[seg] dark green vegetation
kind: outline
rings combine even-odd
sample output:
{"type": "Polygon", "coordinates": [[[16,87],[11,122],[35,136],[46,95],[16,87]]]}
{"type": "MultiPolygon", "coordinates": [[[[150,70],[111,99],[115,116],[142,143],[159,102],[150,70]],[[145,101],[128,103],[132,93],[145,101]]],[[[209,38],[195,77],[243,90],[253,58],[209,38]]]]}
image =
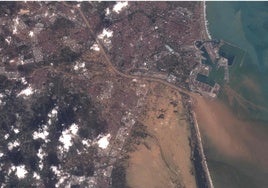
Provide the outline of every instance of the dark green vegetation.
{"type": "Polygon", "coordinates": [[[112,172],[112,186],[110,187],[115,188],[128,188],[126,180],[126,161],[124,160],[125,161],[117,162],[115,165],[112,172]]]}
{"type": "Polygon", "coordinates": [[[2,3],[0,7],[0,16],[4,16],[6,14],[11,15],[15,13],[18,8],[17,4],[14,2],[4,2],[6,3],[2,3]]]}
{"type": "MultiPolygon", "coordinates": [[[[124,150],[128,152],[132,152],[136,150],[136,145],[145,144],[146,147],[147,147],[146,143],[144,141],[144,140],[149,134],[147,130],[146,126],[145,126],[139,122],[137,122],[133,127],[131,131],[130,137],[129,137],[124,145],[123,151],[124,150]]],[[[126,155],[116,163],[113,169],[112,174],[112,188],[128,188],[128,186],[126,180],[126,169],[128,165],[128,160],[127,160],[129,156],[127,155],[126,155]]]]}
{"type": "MultiPolygon", "coordinates": [[[[79,122],[80,128],[78,133],[82,139],[92,139],[101,133],[105,133],[107,126],[106,122],[99,119],[98,111],[88,95],[81,92],[76,92],[66,86],[63,82],[62,78],[58,75],[57,77],[49,79],[48,84],[42,92],[34,95],[31,99],[31,101],[25,100],[21,97],[16,97],[16,91],[18,87],[21,87],[21,83],[10,83],[7,85],[2,81],[5,90],[8,87],[13,87],[10,94],[6,94],[4,98],[5,104],[0,107],[1,114],[0,123],[1,128],[0,133],[1,151],[6,154],[0,159],[0,163],[11,164],[16,166],[24,164],[29,173],[26,179],[22,181],[11,175],[9,185],[11,187],[31,187],[31,173],[35,171],[40,173],[43,180],[48,180],[44,177],[50,177],[48,181],[44,182],[47,187],[52,187],[56,180],[52,178],[53,174],[49,168],[52,166],[66,166],[66,170],[72,174],[78,176],[92,176],[94,171],[93,163],[91,163],[90,157],[94,155],[93,151],[80,156],[81,160],[76,159],[78,158],[75,147],[70,149],[67,155],[67,160],[63,161],[59,161],[57,147],[59,144],[59,138],[64,130],[69,128],[72,123],[79,122]],[[33,140],[33,132],[43,128],[47,125],[49,112],[56,107],[59,109],[58,114],[56,119],[52,119],[48,129],[49,134],[47,146],[44,149],[47,154],[44,160],[44,168],[40,169],[38,165],[40,160],[37,156],[38,151],[43,144],[44,147],[45,141],[41,139],[33,140]],[[8,143],[18,139],[20,146],[15,147],[11,150],[8,149],[8,143]],[[17,134],[13,132],[13,128],[17,128],[21,131],[17,134]],[[8,140],[4,138],[6,134],[9,134],[8,140]]],[[[4,176],[8,176],[6,171],[2,170],[0,176],[0,183],[4,176]]],[[[82,147],[81,143],[75,143],[76,147],[82,147]]]]}
{"type": "MultiPolygon", "coordinates": [[[[70,176],[80,179],[81,187],[88,187],[89,182],[87,178],[95,176],[99,184],[109,184],[110,177],[104,177],[109,180],[104,183],[100,176],[107,176],[101,171],[96,176],[97,166],[104,165],[107,171],[107,159],[110,153],[104,150],[100,157],[97,139],[108,132],[116,134],[116,130],[120,125],[121,114],[119,105],[115,107],[113,112],[108,112],[113,104],[107,103],[96,97],[106,92],[105,86],[108,76],[112,86],[114,80],[110,76],[109,70],[105,69],[103,60],[100,53],[90,49],[95,41],[94,36],[89,31],[77,10],[62,3],[56,2],[27,2],[23,3],[17,2],[0,2],[0,18],[1,22],[0,35],[0,140],[0,188],[5,183],[7,187],[55,187],[55,183],[65,181],[61,186],[74,183],[73,187],[77,187],[78,180],[71,180],[70,176]],[[17,166],[25,167],[25,177],[19,177],[16,170],[17,166]],[[25,89],[33,92],[29,94],[20,94],[25,89]],[[65,147],[69,138],[71,147],[65,147]],[[66,133],[70,137],[64,138],[62,133],[66,133]],[[109,127],[105,119],[109,119],[109,127]]],[[[71,2],[73,6],[80,5],[89,21],[94,27],[94,35],[98,35],[105,24],[110,25],[104,10],[108,7],[112,8],[114,2],[85,3],[71,2]]],[[[115,99],[111,103],[120,102],[115,99]]]]}
{"type": "MultiPolygon", "coordinates": [[[[36,180],[33,176],[34,172],[40,175],[40,180],[45,187],[55,187],[55,183],[59,180],[56,175],[51,169],[52,166],[56,167],[60,167],[66,172],[76,176],[84,176],[88,177],[93,175],[95,168],[93,161],[97,152],[94,145],[89,147],[84,152],[84,145],[81,143],[82,139],[95,139],[98,135],[107,131],[107,123],[100,117],[100,106],[92,98],[88,93],[87,85],[90,81],[84,82],[80,81],[73,69],[76,60],[81,60],[82,51],[91,47],[90,36],[86,35],[82,35],[76,31],[75,24],[73,21],[62,17],[58,17],[53,24],[43,23],[42,33],[39,39],[39,44],[38,48],[27,38],[23,39],[12,35],[11,27],[1,26],[0,39],[1,48],[3,48],[0,54],[1,62],[1,68],[5,68],[6,72],[1,72],[0,77],[0,151],[3,155],[0,159],[0,185],[5,182],[7,187],[34,187],[36,180]],[[78,137],[68,151],[64,152],[59,149],[62,144],[59,139],[63,131],[68,129],[73,124],[79,124],[78,137]],[[73,37],[78,37],[77,41],[81,47],[87,43],[88,47],[76,50],[62,44],[62,36],[73,37]],[[28,173],[24,179],[19,179],[14,171],[9,174],[8,172],[12,166],[18,166],[23,164],[28,173]],[[46,129],[49,133],[46,139],[33,139],[34,132],[44,131],[46,129]],[[21,91],[29,86],[37,90],[30,96],[18,95],[21,91]],[[43,60],[37,63],[33,52],[33,48],[47,53],[42,54],[43,60]],[[25,82],[19,79],[9,79],[10,75],[18,70],[19,76],[25,78],[25,82]],[[24,63],[12,64],[9,60],[17,61],[19,55],[23,59],[24,63]],[[9,46],[4,38],[10,35],[12,36],[12,41],[9,46]],[[53,109],[57,111],[56,117],[51,118],[49,115],[53,109]],[[37,154],[41,150],[45,153],[43,161],[37,154]],[[20,144],[16,146],[10,147],[15,141],[20,144]],[[43,166],[40,166],[42,160],[43,166]],[[18,130],[18,133],[13,130],[18,130]]],[[[9,15],[12,21],[12,16],[16,16],[22,5],[16,2],[0,4],[0,16],[9,15]]],[[[19,17],[30,31],[36,24],[43,21],[41,16],[37,21],[34,16],[25,15],[19,17]]],[[[34,3],[30,5],[33,13],[35,12],[33,7],[38,5],[34,3]]]]}
{"type": "MultiPolygon", "coordinates": [[[[133,69],[139,68],[150,75],[151,72],[158,76],[159,70],[168,76],[172,73],[179,78],[175,79],[181,86],[186,87],[188,76],[192,68],[197,64],[196,49],[187,47],[200,36],[199,25],[200,17],[199,13],[200,3],[192,2],[155,2],[142,3],[130,2],[121,12],[113,11],[114,2],[70,2],[66,3],[56,2],[2,2],[0,6],[0,18],[1,22],[0,35],[0,75],[0,84],[1,88],[0,99],[0,114],[1,158],[0,171],[1,183],[6,183],[8,187],[54,187],[57,182],[61,188],[68,184],[72,187],[77,187],[78,182],[84,181],[94,187],[106,187],[112,183],[117,187],[125,186],[124,179],[125,173],[119,160],[113,171],[113,182],[111,182],[110,171],[114,164],[114,159],[118,159],[123,145],[128,134],[120,135],[119,127],[127,123],[122,121],[124,117],[124,113],[129,111],[129,116],[138,119],[144,107],[137,98],[145,97],[146,93],[124,76],[113,69],[115,65],[127,74],[133,69]],[[113,142],[106,147],[96,147],[105,133],[113,142]],[[17,177],[15,170],[18,165],[25,166],[27,172],[25,177],[17,177]],[[177,52],[176,56],[165,48],[166,43],[177,52]],[[114,35],[101,37],[104,28],[114,35]],[[93,47],[101,44],[105,46],[104,52],[93,47]],[[67,138],[63,139],[63,133],[67,134],[67,138]],[[21,94],[24,89],[29,92],[21,94]],[[168,67],[164,67],[166,63],[170,63],[168,67]],[[146,61],[147,65],[139,64],[146,61]]],[[[143,125],[137,125],[131,136],[131,142],[138,144],[146,144],[141,140],[148,135],[143,125]]],[[[89,187],[84,184],[80,187],[89,187]]]]}
{"type": "Polygon", "coordinates": [[[146,126],[139,122],[137,122],[133,127],[131,131],[130,137],[127,140],[125,145],[124,146],[124,150],[128,151],[126,152],[131,152],[136,150],[136,145],[145,144],[144,139],[148,136],[150,136],[147,130],[146,126]]]}

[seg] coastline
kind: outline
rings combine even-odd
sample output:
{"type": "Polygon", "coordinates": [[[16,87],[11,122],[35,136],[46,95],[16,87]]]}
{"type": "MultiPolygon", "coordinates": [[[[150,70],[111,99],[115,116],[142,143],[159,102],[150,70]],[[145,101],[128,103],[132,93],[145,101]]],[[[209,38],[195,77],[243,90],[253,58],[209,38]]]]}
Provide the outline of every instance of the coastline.
{"type": "Polygon", "coordinates": [[[191,115],[194,120],[194,124],[196,132],[196,134],[198,141],[198,146],[196,146],[200,149],[199,150],[202,160],[202,162],[201,162],[204,169],[207,182],[209,188],[214,188],[214,187],[210,173],[210,172],[208,168],[206,157],[204,153],[204,151],[202,143],[202,139],[198,124],[196,116],[194,110],[193,112],[192,110],[191,115]]]}
{"type": "Polygon", "coordinates": [[[212,38],[208,28],[209,23],[207,19],[206,10],[206,1],[203,1],[203,20],[205,33],[205,37],[204,35],[205,39],[213,40],[212,39],[212,38]]]}
{"type": "Polygon", "coordinates": [[[202,188],[214,188],[214,187],[210,173],[207,162],[202,143],[202,138],[200,132],[199,127],[195,113],[193,109],[193,106],[195,102],[195,100],[192,96],[186,95],[181,93],[181,94],[183,98],[183,104],[187,112],[188,116],[188,121],[190,125],[191,133],[190,145],[192,149],[192,156],[191,156],[195,170],[195,175],[196,179],[197,187],[202,188]]]}
{"type": "MultiPolygon", "coordinates": [[[[199,188],[200,187],[214,188],[213,182],[211,176],[208,166],[206,158],[203,147],[202,139],[200,131],[195,112],[194,113],[193,106],[195,99],[191,96],[192,97],[188,96],[190,97],[183,102],[185,102],[189,104],[185,106],[187,109],[189,117],[189,121],[191,125],[192,139],[191,137],[192,143],[191,144],[193,152],[193,160],[196,172],[196,180],[199,188]]],[[[203,9],[201,12],[201,16],[203,17],[201,20],[201,24],[203,27],[202,31],[201,29],[201,34],[203,38],[203,40],[212,40],[212,38],[208,28],[209,23],[206,17],[206,3],[207,2],[203,1],[201,7],[203,9]]]]}

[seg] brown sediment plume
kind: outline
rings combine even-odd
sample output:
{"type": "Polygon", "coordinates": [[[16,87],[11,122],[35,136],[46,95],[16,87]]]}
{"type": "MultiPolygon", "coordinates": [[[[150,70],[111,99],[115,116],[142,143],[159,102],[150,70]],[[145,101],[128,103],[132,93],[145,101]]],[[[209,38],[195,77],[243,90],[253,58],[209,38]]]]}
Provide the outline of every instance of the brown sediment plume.
{"type": "Polygon", "coordinates": [[[238,119],[231,111],[227,106],[218,100],[211,100],[198,96],[196,98],[196,103],[194,108],[197,115],[197,119],[202,133],[206,136],[208,140],[220,153],[224,155],[235,159],[239,159],[268,168],[268,151],[264,148],[268,148],[268,140],[267,136],[268,131],[264,127],[259,124],[255,124],[238,119]]]}
{"type": "Polygon", "coordinates": [[[260,85],[255,83],[251,78],[247,76],[243,76],[242,84],[246,86],[252,91],[256,94],[259,95],[261,95],[262,90],[261,89],[260,85]]]}

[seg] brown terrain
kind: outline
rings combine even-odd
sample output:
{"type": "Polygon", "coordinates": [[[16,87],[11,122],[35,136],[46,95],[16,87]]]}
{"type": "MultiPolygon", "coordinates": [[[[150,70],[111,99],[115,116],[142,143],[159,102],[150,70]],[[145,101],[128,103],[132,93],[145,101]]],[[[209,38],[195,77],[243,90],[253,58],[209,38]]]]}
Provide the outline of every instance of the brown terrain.
{"type": "Polygon", "coordinates": [[[2,106],[0,138],[3,154],[6,158],[0,165],[0,183],[5,183],[9,187],[30,187],[34,185],[38,187],[81,187],[126,187],[116,185],[125,181],[131,187],[196,187],[196,164],[200,161],[193,159],[192,129],[189,120],[188,109],[184,108],[185,102],[182,98],[188,92],[188,76],[201,58],[199,52],[194,46],[194,41],[201,38],[200,21],[201,3],[192,2],[130,3],[119,12],[113,11],[115,3],[76,2],[64,3],[33,3],[24,3],[4,4],[1,8],[6,12],[0,11],[1,21],[5,27],[0,31],[1,37],[0,44],[4,46],[0,55],[2,60],[1,69],[1,93],[2,106]],[[72,133],[71,138],[72,144],[69,149],[64,149],[61,139],[66,131],[70,131],[73,125],[77,126],[77,133],[72,133]],[[25,177],[19,177],[14,170],[18,165],[26,167],[25,177]],[[121,169],[115,165],[129,156],[125,162],[127,168],[121,169]],[[108,146],[102,147],[99,143],[104,138],[108,138],[108,146]],[[35,139],[36,132],[48,136],[35,139]],[[21,92],[27,90],[33,93],[21,96],[21,92]],[[138,137],[131,141],[129,137],[137,133],[138,137]],[[145,127],[138,133],[138,127],[145,127]],[[141,25],[140,19],[145,20],[141,25]]]}
{"type": "Polygon", "coordinates": [[[141,188],[152,187],[150,188],[173,187],[196,187],[196,184],[194,174],[194,168],[191,159],[191,150],[189,142],[190,134],[190,130],[182,102],[181,96],[173,90],[162,85],[150,84],[152,91],[151,95],[148,96],[146,100],[146,112],[141,122],[147,127],[148,136],[135,146],[136,150],[130,153],[129,166],[127,170],[127,181],[130,187],[141,188]]]}

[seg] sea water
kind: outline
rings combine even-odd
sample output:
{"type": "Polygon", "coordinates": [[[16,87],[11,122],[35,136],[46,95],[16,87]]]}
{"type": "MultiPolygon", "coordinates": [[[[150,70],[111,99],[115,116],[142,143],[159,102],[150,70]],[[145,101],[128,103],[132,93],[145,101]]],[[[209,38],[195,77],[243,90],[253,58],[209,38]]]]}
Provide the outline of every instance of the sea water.
{"type": "MultiPolygon", "coordinates": [[[[224,102],[234,114],[238,118],[246,122],[250,122],[250,125],[256,129],[268,130],[268,41],[268,2],[207,2],[207,13],[208,27],[212,38],[221,39],[228,42],[237,49],[237,60],[230,68],[230,82],[222,85],[222,89],[218,99],[224,102]]],[[[268,169],[257,166],[250,162],[242,162],[237,159],[233,159],[230,157],[224,157],[217,149],[207,145],[206,148],[209,167],[211,171],[215,187],[239,187],[243,188],[248,187],[252,188],[259,187],[268,187],[268,169]]],[[[245,139],[244,142],[250,146],[250,141],[245,139]]],[[[268,148],[260,148],[264,150],[268,150],[268,148]]],[[[230,51],[236,51],[232,49],[230,51]]]]}

